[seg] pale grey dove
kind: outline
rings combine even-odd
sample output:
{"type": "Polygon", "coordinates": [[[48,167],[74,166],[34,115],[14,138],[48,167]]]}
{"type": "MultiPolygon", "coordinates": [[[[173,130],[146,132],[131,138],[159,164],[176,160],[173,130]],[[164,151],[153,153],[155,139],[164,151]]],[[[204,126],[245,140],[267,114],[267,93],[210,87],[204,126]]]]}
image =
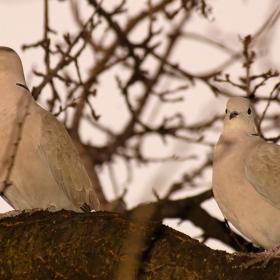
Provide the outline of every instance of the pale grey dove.
{"type": "Polygon", "coordinates": [[[280,146],[273,143],[267,143],[257,135],[255,120],[255,113],[252,105],[247,99],[239,97],[228,99],[223,131],[215,148],[213,170],[213,188],[214,196],[224,216],[242,233],[255,244],[261,246],[266,249],[272,249],[280,245],[280,146]]]}
{"type": "Polygon", "coordinates": [[[39,106],[32,97],[26,85],[21,60],[15,51],[6,47],[0,47],[0,166],[0,189],[2,197],[14,208],[20,210],[38,208],[49,208],[73,210],[77,212],[99,210],[99,202],[93,187],[71,139],[65,129],[53,115],[39,106]]]}

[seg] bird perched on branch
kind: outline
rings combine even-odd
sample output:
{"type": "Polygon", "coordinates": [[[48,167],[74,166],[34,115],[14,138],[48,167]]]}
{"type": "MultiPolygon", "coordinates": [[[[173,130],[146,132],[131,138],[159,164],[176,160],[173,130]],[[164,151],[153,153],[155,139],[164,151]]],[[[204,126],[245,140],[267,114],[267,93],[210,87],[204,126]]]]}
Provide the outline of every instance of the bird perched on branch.
{"type": "Polygon", "coordinates": [[[0,47],[0,163],[0,194],[13,208],[18,210],[39,208],[44,209],[53,208],[57,210],[62,209],[73,210],[77,212],[85,212],[99,209],[99,202],[87,173],[70,137],[65,129],[53,115],[45,110],[36,103],[27,87],[20,58],[14,50],[6,47],[0,47]]]}
{"type": "Polygon", "coordinates": [[[223,130],[215,149],[213,168],[213,188],[214,196],[224,216],[243,234],[255,244],[271,251],[264,252],[261,256],[256,257],[256,261],[262,260],[266,260],[265,266],[270,257],[279,256],[280,248],[280,146],[273,143],[268,143],[258,136],[256,128],[255,116],[255,112],[253,107],[249,100],[241,97],[229,98],[227,104],[223,130]]]}

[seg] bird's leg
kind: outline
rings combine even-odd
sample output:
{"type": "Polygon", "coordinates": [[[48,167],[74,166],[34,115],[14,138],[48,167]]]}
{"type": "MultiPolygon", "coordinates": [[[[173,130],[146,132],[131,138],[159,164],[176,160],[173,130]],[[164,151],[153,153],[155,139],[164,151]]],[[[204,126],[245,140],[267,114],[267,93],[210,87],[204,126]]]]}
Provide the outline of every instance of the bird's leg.
{"type": "Polygon", "coordinates": [[[273,249],[258,253],[252,253],[246,254],[248,256],[253,259],[243,264],[240,266],[245,269],[257,263],[262,262],[262,268],[265,268],[269,261],[273,258],[279,258],[280,256],[280,246],[278,246],[273,249]]]}

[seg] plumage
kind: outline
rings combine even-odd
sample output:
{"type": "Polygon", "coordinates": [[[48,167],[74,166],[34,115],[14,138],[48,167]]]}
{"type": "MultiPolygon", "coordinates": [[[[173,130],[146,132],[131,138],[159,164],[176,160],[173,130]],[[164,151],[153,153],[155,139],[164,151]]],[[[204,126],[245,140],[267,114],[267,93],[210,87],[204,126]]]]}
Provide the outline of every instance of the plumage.
{"type": "Polygon", "coordinates": [[[0,47],[0,144],[0,188],[3,198],[14,208],[20,210],[26,209],[54,207],[58,210],[62,208],[79,212],[100,209],[97,197],[87,173],[70,137],[65,129],[53,115],[42,108],[35,102],[27,88],[20,58],[12,49],[5,47],[0,47]]]}
{"type": "Polygon", "coordinates": [[[268,201],[274,206],[280,209],[280,146],[273,144],[269,144],[265,142],[259,144],[251,155],[249,155],[245,162],[245,172],[246,176],[250,182],[259,193],[268,201]]]}
{"type": "Polygon", "coordinates": [[[255,121],[255,113],[252,105],[247,99],[239,97],[230,98],[227,104],[226,115],[224,121],[224,127],[215,149],[213,167],[213,190],[215,198],[223,214],[235,227],[255,244],[261,246],[266,249],[271,249],[280,245],[280,146],[273,143],[268,143],[257,135],[255,121]]]}

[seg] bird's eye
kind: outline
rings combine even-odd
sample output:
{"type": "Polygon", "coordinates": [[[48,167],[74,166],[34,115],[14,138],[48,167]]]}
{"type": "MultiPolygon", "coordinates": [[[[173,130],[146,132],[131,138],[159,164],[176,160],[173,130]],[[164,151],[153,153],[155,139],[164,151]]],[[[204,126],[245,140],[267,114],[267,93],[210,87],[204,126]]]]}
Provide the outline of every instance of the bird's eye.
{"type": "Polygon", "coordinates": [[[228,112],[228,110],[226,108],[225,111],[226,115],[228,112]]]}
{"type": "Polygon", "coordinates": [[[249,108],[247,112],[250,116],[251,113],[251,109],[249,108]]]}

